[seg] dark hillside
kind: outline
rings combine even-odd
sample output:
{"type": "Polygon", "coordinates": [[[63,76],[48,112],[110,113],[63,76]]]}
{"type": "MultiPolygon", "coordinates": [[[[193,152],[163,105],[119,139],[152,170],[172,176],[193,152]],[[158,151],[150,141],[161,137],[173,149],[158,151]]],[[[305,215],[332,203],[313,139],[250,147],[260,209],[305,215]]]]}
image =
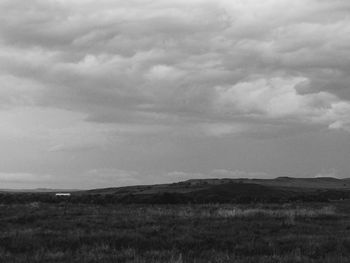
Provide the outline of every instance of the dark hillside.
{"type": "Polygon", "coordinates": [[[216,185],[212,186],[207,189],[197,191],[191,194],[192,198],[197,202],[204,203],[210,202],[227,203],[231,203],[264,202],[279,202],[287,200],[292,197],[296,195],[296,192],[292,190],[285,190],[274,187],[270,187],[256,184],[246,183],[226,183],[228,184],[216,185]]]}
{"type": "Polygon", "coordinates": [[[250,183],[237,183],[231,182],[229,183],[213,185],[209,184],[201,187],[197,186],[193,188],[187,188],[186,191],[178,188],[172,188],[168,186],[169,192],[164,188],[159,191],[154,191],[142,190],[125,192],[119,191],[109,194],[87,194],[75,196],[88,201],[102,203],[125,203],[130,204],[134,203],[143,204],[175,204],[198,203],[274,203],[297,202],[326,202],[332,200],[350,199],[350,191],[341,189],[337,190],[333,189],[313,189],[290,187],[284,187],[268,186],[250,183]]]}

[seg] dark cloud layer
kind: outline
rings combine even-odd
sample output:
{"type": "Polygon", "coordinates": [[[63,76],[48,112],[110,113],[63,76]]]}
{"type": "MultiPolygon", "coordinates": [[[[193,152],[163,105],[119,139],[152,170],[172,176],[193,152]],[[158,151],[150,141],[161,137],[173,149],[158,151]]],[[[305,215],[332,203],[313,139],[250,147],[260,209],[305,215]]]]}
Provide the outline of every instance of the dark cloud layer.
{"type": "Polygon", "coordinates": [[[344,0],[328,1],[319,0],[217,1],[203,0],[181,1],[116,1],[106,0],[100,1],[30,0],[26,1],[6,0],[0,2],[0,76],[2,84],[0,91],[0,109],[4,110],[4,118],[9,120],[2,133],[7,136],[14,130],[29,140],[41,134],[41,141],[47,142],[49,151],[56,152],[68,149],[89,149],[97,146],[102,147],[131,136],[143,137],[152,136],[199,137],[249,136],[253,137],[286,136],[311,131],[350,131],[350,80],[348,74],[350,67],[350,3],[344,0]],[[14,113],[28,120],[27,126],[13,120],[14,113]],[[54,125],[48,122],[48,118],[58,118],[58,124],[54,125]],[[32,130],[28,135],[22,135],[21,128],[32,130]],[[38,126],[32,125],[34,120],[42,124],[38,126]],[[30,112],[41,114],[29,116],[30,112]]]}

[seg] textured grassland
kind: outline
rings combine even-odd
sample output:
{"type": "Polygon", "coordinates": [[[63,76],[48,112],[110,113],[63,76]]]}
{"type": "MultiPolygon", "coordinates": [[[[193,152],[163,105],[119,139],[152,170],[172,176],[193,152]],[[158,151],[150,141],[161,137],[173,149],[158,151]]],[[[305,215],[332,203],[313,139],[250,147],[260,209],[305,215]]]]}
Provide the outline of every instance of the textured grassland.
{"type": "Polygon", "coordinates": [[[0,262],[180,262],[327,262],[350,262],[350,201],[333,203],[272,205],[120,205],[54,204],[39,203],[6,205],[0,205],[0,262]]]}

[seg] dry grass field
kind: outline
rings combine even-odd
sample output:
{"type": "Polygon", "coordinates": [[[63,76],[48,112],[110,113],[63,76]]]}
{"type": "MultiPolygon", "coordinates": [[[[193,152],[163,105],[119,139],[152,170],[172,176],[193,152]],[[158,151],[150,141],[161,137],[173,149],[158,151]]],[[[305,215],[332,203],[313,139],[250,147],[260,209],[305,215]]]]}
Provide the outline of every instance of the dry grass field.
{"type": "Polygon", "coordinates": [[[100,205],[67,203],[63,202],[55,204],[36,202],[24,204],[3,204],[0,208],[0,262],[35,262],[39,263],[54,262],[140,262],[236,262],[241,263],[252,262],[282,262],[313,262],[321,263],[350,262],[350,201],[340,201],[327,203],[236,205],[232,204],[160,205],[100,205]]]}

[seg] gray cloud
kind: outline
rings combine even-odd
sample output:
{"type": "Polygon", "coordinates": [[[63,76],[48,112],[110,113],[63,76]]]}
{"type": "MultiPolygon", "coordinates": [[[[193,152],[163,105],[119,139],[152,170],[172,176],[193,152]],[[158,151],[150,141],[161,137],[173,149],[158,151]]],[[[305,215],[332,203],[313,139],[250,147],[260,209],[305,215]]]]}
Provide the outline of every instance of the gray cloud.
{"type": "MultiPolygon", "coordinates": [[[[74,109],[88,114],[91,121],[106,122],[140,121],[146,117],[148,122],[163,122],[153,113],[161,113],[177,121],[186,123],[186,119],[190,116],[192,122],[200,123],[207,118],[213,121],[224,117],[216,98],[223,95],[218,87],[239,87],[245,94],[232,105],[228,123],[237,122],[237,117],[243,114],[237,109],[243,106],[242,102],[252,95],[245,91],[244,83],[252,82],[257,91],[267,88],[263,85],[278,77],[283,81],[300,78],[299,82],[294,82],[287,92],[294,93],[294,107],[298,107],[297,116],[301,125],[310,121],[310,114],[320,113],[313,118],[327,126],[347,128],[347,121],[333,109],[337,103],[346,106],[349,93],[347,88],[348,78],[346,74],[349,66],[348,53],[348,32],[350,28],[346,13],[350,5],[343,1],[332,2],[308,0],[306,4],[298,0],[292,4],[286,1],[269,1],[263,5],[249,0],[245,4],[229,1],[153,2],[138,1],[131,3],[106,1],[102,4],[58,1],[27,1],[24,5],[14,1],[3,1],[2,28],[2,69],[19,78],[26,78],[46,87],[36,103],[44,106],[74,109]],[[305,83],[308,94],[300,93],[296,86],[305,83]],[[321,107],[327,107],[322,112],[312,100],[323,100],[321,107]]],[[[262,111],[268,112],[269,102],[280,100],[281,105],[285,102],[280,94],[284,88],[275,86],[260,99],[262,111]]],[[[254,110],[246,104],[244,117],[254,122],[248,115],[254,115],[254,110]]]]}
{"type": "Polygon", "coordinates": [[[291,2],[286,0],[248,1],[209,0],[173,1],[95,1],[35,0],[4,0],[0,4],[0,107],[7,121],[0,136],[30,140],[39,140],[45,144],[45,151],[52,153],[104,149],[121,142],[125,146],[133,140],[140,140],[155,136],[162,138],[219,138],[236,136],[262,138],[280,137],[313,132],[350,131],[350,80],[348,74],[350,67],[350,22],[348,16],[350,5],[347,1],[299,0],[291,2]],[[56,126],[49,122],[50,118],[59,119],[56,126]],[[36,120],[40,125],[31,124],[36,120]]]}

